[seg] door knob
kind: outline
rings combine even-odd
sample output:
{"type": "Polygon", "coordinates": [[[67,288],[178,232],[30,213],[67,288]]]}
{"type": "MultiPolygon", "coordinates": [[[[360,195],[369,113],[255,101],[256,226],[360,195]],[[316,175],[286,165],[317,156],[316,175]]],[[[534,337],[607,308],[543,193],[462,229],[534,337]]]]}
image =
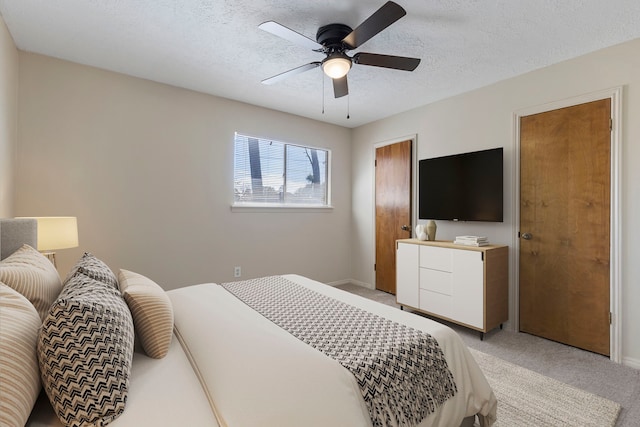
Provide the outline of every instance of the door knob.
{"type": "Polygon", "coordinates": [[[527,240],[531,240],[532,238],[532,234],[530,233],[524,233],[520,236],[524,239],[527,240]]]}
{"type": "Polygon", "coordinates": [[[411,227],[407,225],[402,225],[401,228],[404,231],[411,231],[411,227]]]}

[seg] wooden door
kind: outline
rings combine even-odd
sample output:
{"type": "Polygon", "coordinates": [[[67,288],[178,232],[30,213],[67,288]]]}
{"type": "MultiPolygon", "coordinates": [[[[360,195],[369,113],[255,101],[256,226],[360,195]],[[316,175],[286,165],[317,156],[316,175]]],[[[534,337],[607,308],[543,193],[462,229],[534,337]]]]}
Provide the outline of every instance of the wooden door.
{"type": "Polygon", "coordinates": [[[375,187],[376,259],[376,289],[395,294],[396,290],[396,250],[395,245],[396,239],[411,238],[411,156],[411,140],[376,148],[375,187]]]}
{"type": "Polygon", "coordinates": [[[605,355],[610,353],[610,179],[611,106],[610,100],[605,99],[521,118],[520,142],[521,147],[519,287],[520,297],[520,330],[532,334],[605,355]]]}

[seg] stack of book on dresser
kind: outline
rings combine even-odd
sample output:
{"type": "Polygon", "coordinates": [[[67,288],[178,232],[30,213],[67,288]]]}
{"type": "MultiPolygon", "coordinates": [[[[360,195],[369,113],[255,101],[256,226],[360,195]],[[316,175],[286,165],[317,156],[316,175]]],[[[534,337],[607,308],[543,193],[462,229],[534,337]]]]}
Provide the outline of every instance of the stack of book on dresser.
{"type": "Polygon", "coordinates": [[[478,236],[457,236],[454,242],[456,244],[469,246],[473,246],[477,247],[489,245],[488,237],[478,236]]]}

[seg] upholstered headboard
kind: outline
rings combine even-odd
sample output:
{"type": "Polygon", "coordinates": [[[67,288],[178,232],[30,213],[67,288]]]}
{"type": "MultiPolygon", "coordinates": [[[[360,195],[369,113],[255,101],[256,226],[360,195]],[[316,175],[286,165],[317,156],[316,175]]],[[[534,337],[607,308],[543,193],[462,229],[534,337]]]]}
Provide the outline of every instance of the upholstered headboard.
{"type": "Polygon", "coordinates": [[[4,259],[20,248],[23,244],[27,244],[37,249],[37,221],[34,219],[0,219],[0,259],[4,259]]]}

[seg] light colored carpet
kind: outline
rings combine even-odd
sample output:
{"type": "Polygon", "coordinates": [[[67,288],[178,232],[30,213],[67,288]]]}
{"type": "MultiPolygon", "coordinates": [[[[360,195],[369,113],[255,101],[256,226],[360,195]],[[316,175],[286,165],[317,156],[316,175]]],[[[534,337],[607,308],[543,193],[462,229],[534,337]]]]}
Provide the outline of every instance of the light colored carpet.
{"type": "MultiPolygon", "coordinates": [[[[496,357],[589,393],[620,403],[622,407],[615,427],[640,427],[640,370],[612,362],[606,357],[523,333],[497,329],[486,334],[484,340],[480,340],[477,332],[454,324],[443,322],[453,328],[462,338],[468,347],[496,357]]],[[[338,287],[349,292],[399,308],[395,301],[395,296],[353,284],[345,284],[338,287]]]]}
{"type": "Polygon", "coordinates": [[[619,404],[573,387],[479,351],[469,349],[487,378],[498,400],[497,427],[541,426],[568,427],[614,427],[621,408],[619,404]]]}

